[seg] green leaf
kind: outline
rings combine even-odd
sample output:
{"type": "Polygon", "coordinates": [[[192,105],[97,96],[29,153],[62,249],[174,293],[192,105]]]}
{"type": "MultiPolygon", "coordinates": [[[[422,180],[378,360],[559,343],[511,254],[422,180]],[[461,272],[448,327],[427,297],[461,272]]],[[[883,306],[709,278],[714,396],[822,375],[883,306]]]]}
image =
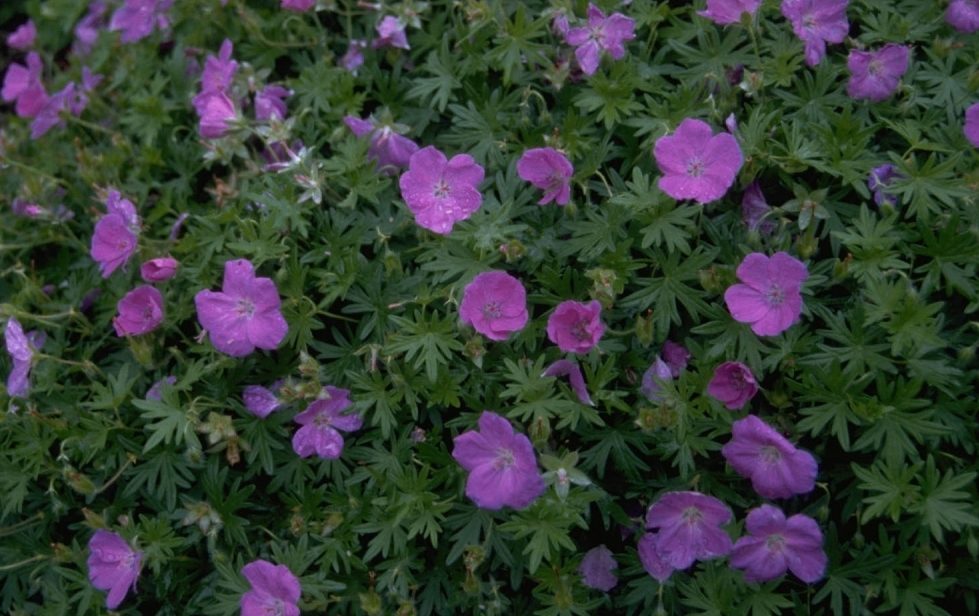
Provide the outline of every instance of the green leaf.
{"type": "Polygon", "coordinates": [[[396,333],[391,335],[391,342],[384,348],[389,354],[405,353],[405,360],[413,363],[416,368],[425,367],[425,372],[430,382],[435,383],[437,378],[440,366],[448,368],[453,358],[452,351],[463,351],[464,345],[456,339],[456,320],[450,316],[440,319],[438,313],[432,312],[428,320],[422,308],[414,311],[414,319],[392,315],[388,317],[397,327],[396,333]]]}

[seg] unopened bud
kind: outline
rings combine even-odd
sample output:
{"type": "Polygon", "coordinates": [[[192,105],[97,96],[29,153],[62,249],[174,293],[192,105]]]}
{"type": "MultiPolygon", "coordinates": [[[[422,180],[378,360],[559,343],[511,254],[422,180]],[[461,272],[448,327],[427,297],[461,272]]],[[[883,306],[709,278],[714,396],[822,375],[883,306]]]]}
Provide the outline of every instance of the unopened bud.
{"type": "Polygon", "coordinates": [[[648,310],[645,316],[641,315],[637,315],[635,329],[637,338],[644,347],[648,347],[653,341],[655,334],[655,327],[652,318],[652,311],[648,310]]]}
{"type": "Polygon", "coordinates": [[[530,438],[535,447],[542,448],[547,442],[551,434],[551,428],[548,420],[539,416],[530,426],[529,429],[530,438]]]}

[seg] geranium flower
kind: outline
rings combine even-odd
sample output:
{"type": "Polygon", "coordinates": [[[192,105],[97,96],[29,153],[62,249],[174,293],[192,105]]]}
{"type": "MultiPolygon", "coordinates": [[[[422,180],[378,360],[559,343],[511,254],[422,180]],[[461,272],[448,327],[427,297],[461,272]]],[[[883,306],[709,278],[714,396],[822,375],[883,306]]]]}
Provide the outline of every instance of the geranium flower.
{"type": "Polygon", "coordinates": [[[73,82],[69,82],[63,89],[47,98],[43,107],[35,116],[30,125],[32,139],[36,139],[42,136],[55,126],[62,128],[66,125],[65,115],[69,113],[78,117],[87,104],[88,99],[84,92],[73,82]]]}
{"type": "Polygon", "coordinates": [[[227,92],[231,84],[239,64],[232,59],[233,49],[233,44],[227,37],[222,43],[217,56],[210,55],[206,58],[201,77],[201,91],[206,92],[219,90],[227,92]]]}
{"type": "Polygon", "coordinates": [[[605,330],[605,325],[600,321],[601,305],[596,299],[587,304],[569,300],[560,303],[548,319],[547,328],[548,338],[559,347],[562,352],[586,353],[595,346],[605,330]]]}
{"type": "Polygon", "coordinates": [[[966,110],[966,118],[963,131],[969,142],[975,147],[979,148],[979,103],[975,103],[966,110]]]}
{"type": "Polygon", "coordinates": [[[34,46],[37,34],[36,26],[32,20],[28,19],[28,21],[21,25],[11,34],[6,38],[6,44],[11,48],[24,51],[34,46]]]}
{"type": "Polygon", "coordinates": [[[714,136],[710,127],[702,121],[688,118],[679,125],[673,135],[663,136],[655,142],[654,155],[660,169],[665,175],[658,180],[659,188],[675,199],[694,199],[700,203],[711,202],[723,196],[731,186],[744,160],[737,141],[731,134],[723,133],[714,136]]]}
{"type": "Polygon", "coordinates": [[[152,259],[142,264],[140,270],[142,278],[148,282],[159,282],[167,280],[173,277],[176,273],[179,264],[177,260],[169,257],[161,257],[152,259]]]}
{"type": "Polygon", "coordinates": [[[33,331],[25,334],[19,321],[14,317],[9,317],[4,331],[6,349],[12,359],[13,367],[7,381],[7,394],[13,397],[26,397],[30,389],[30,382],[29,375],[37,350],[43,345],[46,335],[33,331]]]}
{"type": "Polygon", "coordinates": [[[399,181],[402,196],[420,226],[440,234],[449,234],[455,222],[469,218],[482,204],[482,196],[477,187],[484,178],[485,170],[466,154],[459,154],[449,160],[433,146],[428,146],[411,155],[408,171],[402,175],[399,181]]]}
{"type": "Polygon", "coordinates": [[[786,520],[783,512],[776,507],[766,504],[751,511],[747,516],[745,527],[749,534],[738,539],[731,554],[730,563],[731,567],[745,570],[744,579],[748,582],[765,582],[775,579],[789,570],[802,581],[811,584],[823,577],[828,560],[823,548],[823,536],[816,521],[802,514],[793,515],[786,520]]]}
{"type": "Polygon", "coordinates": [[[948,7],[946,14],[946,21],[957,30],[964,33],[972,33],[979,29],[979,0],[952,0],[948,7]]]}
{"type": "Polygon", "coordinates": [[[145,399],[158,402],[162,400],[162,389],[165,384],[171,386],[175,384],[177,380],[175,376],[169,375],[155,382],[146,393],[145,399]]]}
{"type": "Polygon", "coordinates": [[[113,326],[118,337],[141,335],[151,331],[158,327],[164,318],[163,299],[160,291],[150,285],[142,285],[126,294],[118,303],[118,316],[113,319],[113,326]]]}
{"type": "Polygon", "coordinates": [[[578,400],[584,405],[595,406],[588,392],[579,366],[568,360],[558,360],[551,364],[540,376],[551,377],[568,376],[570,385],[578,400]]]}
{"type": "Polygon", "coordinates": [[[410,48],[406,38],[405,27],[396,17],[388,15],[383,18],[380,24],[376,26],[379,38],[374,40],[372,44],[372,49],[378,49],[384,47],[389,47],[409,50],[410,48]]]}
{"type": "Polygon", "coordinates": [[[280,311],[281,302],[274,282],[268,278],[256,278],[253,266],[248,260],[240,259],[225,263],[223,287],[221,293],[202,289],[194,298],[200,324],[208,333],[216,349],[231,356],[238,357],[250,354],[256,347],[272,351],[281,343],[288,330],[288,326],[280,311]]]}
{"type": "Polygon", "coordinates": [[[254,102],[255,108],[255,118],[259,121],[268,121],[275,117],[281,120],[286,118],[288,114],[288,109],[284,99],[292,95],[293,92],[281,86],[273,85],[268,85],[256,94],[254,102]]]}
{"type": "Polygon", "coordinates": [[[748,227],[749,231],[760,231],[767,234],[772,232],[775,227],[774,222],[764,217],[773,210],[767,203],[758,181],[754,180],[746,189],[742,201],[742,220],[748,227]]]}
{"type": "Polygon", "coordinates": [[[661,584],[667,581],[676,569],[660,555],[658,544],[658,534],[651,532],[643,535],[637,544],[639,558],[644,569],[654,578],[658,580],[661,584]]]}
{"type": "Polygon", "coordinates": [[[111,31],[122,30],[121,42],[126,43],[135,42],[150,35],[156,27],[163,31],[169,27],[169,21],[165,13],[175,0],[125,0],[123,5],[116,10],[110,18],[109,27],[111,31]]]}
{"type": "Polygon", "coordinates": [[[868,178],[868,188],[872,191],[874,200],[878,207],[882,206],[886,204],[892,207],[897,206],[897,197],[887,191],[895,180],[904,179],[905,176],[897,172],[897,168],[891,164],[885,164],[878,167],[872,168],[868,178]]]}
{"type": "Polygon", "coordinates": [[[343,415],[342,412],[352,405],[349,396],[350,391],[326,385],[323,390],[326,397],[315,400],[306,410],[295,417],[295,421],[303,426],[295,434],[292,441],[294,451],[303,458],[316,454],[323,459],[337,459],[341,454],[345,443],[339,431],[349,432],[360,429],[364,419],[358,414],[343,415]]]}
{"type": "Polygon", "coordinates": [[[118,191],[110,190],[106,202],[108,213],[96,223],[91,244],[91,256],[99,265],[102,277],[107,278],[118,268],[125,265],[137,248],[137,236],[140,226],[140,220],[131,201],[122,197],[118,191]]]}
{"type": "Polygon", "coordinates": [[[826,53],[826,43],[842,43],[847,34],[849,27],[846,15],[847,0],[782,0],[781,9],[782,15],[791,21],[795,33],[805,44],[805,62],[810,67],[817,66],[826,53]]]}
{"type": "Polygon", "coordinates": [[[210,139],[220,138],[232,128],[229,122],[235,121],[237,117],[237,112],[233,102],[224,92],[215,90],[205,92],[197,96],[193,100],[194,107],[199,116],[199,133],[202,137],[210,139]]]}
{"type": "Polygon", "coordinates": [[[280,8],[286,9],[298,12],[304,12],[310,9],[316,4],[316,0],[281,0],[280,8]]]}
{"type": "Polygon", "coordinates": [[[543,205],[553,201],[559,205],[565,205],[570,197],[570,187],[569,182],[573,174],[573,168],[566,156],[550,147],[530,149],[525,152],[517,163],[517,171],[520,178],[545,191],[544,195],[538,204],[543,205]]]}
{"type": "Polygon", "coordinates": [[[75,39],[71,48],[75,54],[81,57],[88,55],[97,40],[98,34],[104,27],[105,23],[104,17],[107,9],[107,4],[103,1],[91,2],[88,6],[88,12],[79,22],[74,29],[75,39]]]}
{"type": "Polygon", "coordinates": [[[135,552],[122,537],[117,534],[99,528],[90,540],[88,546],[91,553],[87,561],[90,582],[97,590],[109,590],[106,600],[106,608],[116,609],[131,589],[135,592],[141,565],[142,551],[135,552]]]}
{"type": "Polygon", "coordinates": [[[576,47],[575,55],[585,75],[593,75],[598,67],[602,50],[608,51],[614,60],[621,59],[625,53],[624,42],[635,38],[634,29],[636,21],[619,13],[615,13],[606,18],[605,13],[590,2],[587,10],[588,28],[570,28],[565,37],[566,43],[576,47]]]}
{"type": "Polygon", "coordinates": [[[761,336],[777,335],[798,321],[802,310],[802,299],[799,292],[801,285],[809,276],[803,263],[783,252],[778,252],[770,258],[760,253],[749,254],[737,268],[736,274],[743,284],[735,284],[727,289],[724,296],[728,308],[733,318],[741,323],[750,323],[753,332],[761,336]]]}
{"type": "Polygon", "coordinates": [[[367,46],[366,40],[351,39],[347,50],[338,63],[340,67],[356,76],[358,73],[358,68],[364,64],[365,60],[363,51],[367,46]]]}
{"type": "Polygon", "coordinates": [[[242,567],[241,573],[253,588],[241,596],[241,616],[266,616],[274,614],[280,616],[299,616],[300,610],[297,604],[301,596],[301,586],[297,577],[284,565],[276,565],[264,560],[256,560],[242,567]]]}
{"type": "Polygon", "coordinates": [[[583,576],[582,582],[588,587],[608,592],[617,585],[618,579],[612,572],[618,568],[618,564],[614,559],[611,551],[603,544],[589,550],[583,558],[578,568],[578,572],[583,576]]]}
{"type": "Polygon", "coordinates": [[[465,288],[459,310],[461,319],[464,323],[471,325],[480,333],[493,340],[501,341],[507,339],[510,333],[521,330],[526,324],[528,319],[525,289],[518,279],[502,271],[492,271],[478,274],[465,288]]]}
{"type": "Polygon", "coordinates": [[[480,508],[494,510],[507,506],[517,509],[522,509],[530,504],[545,491],[545,482],[538,472],[536,458],[530,441],[525,435],[515,434],[509,421],[492,412],[484,411],[478,421],[479,431],[468,431],[454,438],[452,455],[469,474],[466,484],[465,494],[480,508]]]}
{"type": "Polygon", "coordinates": [[[722,447],[722,454],[735,471],[752,481],[752,486],[759,495],[768,498],[787,498],[799,494],[806,494],[814,489],[818,466],[813,456],[805,451],[799,450],[768,424],[754,415],[735,421],[732,427],[732,440],[722,447]]]}
{"type": "Polygon", "coordinates": [[[660,385],[657,381],[668,381],[674,378],[670,367],[658,354],[653,362],[644,373],[641,380],[640,393],[653,403],[658,403],[663,401],[663,396],[659,393],[662,389],[660,385]]]}
{"type": "Polygon", "coordinates": [[[678,378],[683,370],[687,367],[688,362],[691,357],[691,353],[683,346],[668,340],[664,344],[661,352],[663,360],[669,368],[672,378],[678,378]]]}
{"type": "Polygon", "coordinates": [[[717,499],[697,492],[668,492],[649,508],[646,518],[647,529],[660,529],[647,543],[646,550],[655,550],[655,555],[661,563],[677,570],[687,569],[696,560],[707,560],[728,555],[732,548],[732,541],[726,532],[719,527],[731,520],[731,513],[725,505],[717,499]]]}
{"type": "Polygon", "coordinates": [[[273,391],[278,389],[283,381],[279,381],[272,385],[271,389],[262,386],[252,385],[246,386],[242,394],[244,405],[247,411],[260,418],[265,418],[273,412],[285,406],[283,402],[273,391]]]}
{"type": "Polygon", "coordinates": [[[908,66],[909,48],[903,45],[889,44],[875,52],[868,52],[851,49],[847,59],[847,66],[852,75],[846,87],[848,95],[856,99],[867,98],[874,102],[883,101],[893,94],[908,66]]]}
{"type": "Polygon", "coordinates": [[[395,131],[395,126],[376,123],[373,118],[362,120],[353,116],[345,116],[344,121],[354,134],[359,137],[370,135],[370,145],[367,155],[368,160],[375,160],[379,170],[386,175],[394,175],[397,170],[403,169],[408,166],[413,155],[419,151],[419,146],[413,141],[395,131]]]}
{"type": "Polygon", "coordinates": [[[5,74],[0,96],[6,102],[15,102],[15,111],[18,116],[24,118],[33,118],[42,110],[46,103],[48,97],[41,79],[41,73],[43,69],[42,61],[39,55],[34,51],[27,53],[26,66],[16,63],[11,63],[5,74]]]}
{"type": "Polygon", "coordinates": [[[756,381],[749,368],[740,362],[725,362],[717,367],[713,376],[707,387],[707,392],[712,396],[720,401],[730,410],[739,409],[757,393],[758,389],[756,381]]]}
{"type": "Polygon", "coordinates": [[[747,13],[752,16],[756,13],[763,0],[707,0],[707,9],[703,11],[698,11],[698,15],[708,18],[720,25],[726,25],[740,22],[742,14],[747,13]]]}

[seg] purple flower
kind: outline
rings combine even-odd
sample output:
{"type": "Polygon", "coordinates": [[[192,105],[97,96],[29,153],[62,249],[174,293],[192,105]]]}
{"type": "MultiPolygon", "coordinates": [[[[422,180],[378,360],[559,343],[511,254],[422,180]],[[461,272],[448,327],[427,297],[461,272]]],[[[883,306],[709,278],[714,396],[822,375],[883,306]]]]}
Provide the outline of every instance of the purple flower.
{"type": "Polygon", "coordinates": [[[164,317],[162,294],[154,287],[147,285],[142,285],[126,294],[118,303],[118,316],[113,319],[113,325],[118,337],[146,334],[158,327],[164,317]]]}
{"type": "Polygon", "coordinates": [[[662,389],[660,385],[657,381],[668,381],[674,378],[670,367],[660,356],[656,356],[655,360],[644,373],[641,382],[640,393],[653,403],[658,403],[663,401],[663,396],[659,393],[662,389]]]}
{"type": "Polygon", "coordinates": [[[979,29],[979,0],[952,0],[946,12],[946,21],[957,30],[964,33],[972,33],[979,29]]]}
{"type": "Polygon", "coordinates": [[[169,375],[155,382],[146,393],[145,398],[147,400],[157,401],[158,402],[162,400],[162,389],[165,384],[171,386],[175,384],[177,380],[175,376],[169,375]]]}
{"type": "Polygon", "coordinates": [[[126,43],[135,42],[150,35],[156,27],[164,31],[170,24],[165,13],[175,0],[125,0],[124,4],[116,10],[110,18],[109,29],[113,31],[122,30],[121,42],[126,43]]]}
{"type": "Polygon", "coordinates": [[[753,415],[748,416],[735,422],[732,427],[732,440],[722,447],[722,454],[735,471],[752,481],[753,487],[758,494],[766,498],[787,498],[799,494],[806,494],[814,489],[818,466],[812,455],[805,451],[799,450],[768,424],[753,415]]]}
{"type": "Polygon", "coordinates": [[[771,233],[775,227],[775,223],[764,218],[773,210],[768,204],[757,180],[755,180],[746,188],[742,201],[742,220],[748,227],[749,231],[760,231],[767,234],[771,233]]]}
{"type": "Polygon", "coordinates": [[[341,58],[339,62],[340,67],[356,76],[358,72],[358,68],[364,64],[365,60],[363,51],[368,46],[365,40],[355,40],[350,40],[347,51],[341,58]]]}
{"type": "Polygon", "coordinates": [[[525,152],[517,163],[517,171],[520,178],[545,191],[543,197],[537,204],[543,205],[553,201],[558,205],[565,205],[570,197],[570,189],[569,182],[573,173],[573,167],[565,156],[551,147],[530,149],[525,152]]]}
{"type": "Polygon", "coordinates": [[[605,13],[590,2],[587,10],[588,28],[571,28],[565,36],[566,43],[576,47],[575,56],[585,75],[593,75],[598,67],[602,50],[608,51],[614,60],[621,59],[625,53],[624,42],[635,38],[634,29],[636,21],[619,13],[615,13],[606,18],[605,13]]]}
{"type": "Polygon", "coordinates": [[[897,172],[897,168],[891,164],[885,164],[881,166],[872,168],[868,178],[868,187],[873,193],[874,200],[878,207],[887,204],[894,208],[897,204],[897,197],[887,191],[895,180],[904,179],[905,176],[897,172]]]}
{"type": "Polygon", "coordinates": [[[646,518],[647,529],[659,529],[647,549],[652,549],[659,560],[676,570],[686,569],[696,560],[707,560],[728,555],[732,548],[732,541],[726,532],[719,527],[731,520],[731,514],[727,507],[718,499],[696,492],[668,492],[649,508],[646,518]]]}
{"type": "Polygon", "coordinates": [[[227,92],[239,64],[231,58],[233,51],[233,44],[229,39],[225,39],[220,47],[218,56],[209,55],[206,59],[201,78],[201,92],[220,91],[227,92]]]}
{"type": "Polygon", "coordinates": [[[568,360],[558,360],[549,366],[541,376],[550,377],[569,376],[569,382],[571,387],[579,401],[583,404],[594,406],[586,387],[580,368],[575,364],[568,360]]]}
{"type": "Polygon", "coordinates": [[[406,50],[411,49],[406,39],[405,26],[396,17],[388,15],[383,18],[381,22],[376,28],[379,38],[374,40],[372,44],[372,49],[378,49],[382,47],[387,47],[398,48],[406,50]]]}
{"type": "Polygon", "coordinates": [[[287,616],[299,616],[300,612],[297,604],[301,596],[301,586],[297,577],[284,565],[276,565],[264,560],[256,560],[244,566],[240,572],[253,588],[241,596],[241,616],[266,616],[270,615],[287,616]]]}
{"type": "Polygon", "coordinates": [[[34,331],[25,334],[19,321],[14,317],[10,317],[5,328],[5,342],[7,351],[12,359],[13,367],[7,381],[7,394],[13,397],[27,397],[30,389],[29,373],[37,350],[42,346],[45,339],[45,334],[34,331]]]}
{"type": "Polygon", "coordinates": [[[394,126],[376,123],[373,118],[362,120],[353,116],[345,116],[344,121],[354,134],[358,137],[371,136],[367,159],[376,161],[377,167],[381,172],[387,175],[394,175],[397,170],[403,169],[408,166],[413,155],[419,151],[419,146],[411,140],[396,132],[394,126]]]}
{"type": "Polygon", "coordinates": [[[730,410],[741,409],[758,391],[757,383],[749,368],[740,362],[725,362],[717,367],[712,378],[707,387],[708,394],[720,401],[730,410]]]}
{"type": "MultiPolygon", "coordinates": [[[[273,412],[283,407],[283,403],[270,389],[260,386],[254,385],[250,385],[245,387],[243,394],[244,405],[247,411],[260,418],[265,418],[273,412]]],[[[272,389],[277,389],[277,385],[273,385],[272,389]]]]}
{"type": "Polygon", "coordinates": [[[484,169],[467,154],[459,154],[449,160],[433,146],[428,146],[411,155],[408,171],[401,176],[399,182],[402,196],[408,207],[412,211],[419,226],[440,234],[449,234],[455,222],[469,218],[482,204],[482,195],[476,186],[484,179],[484,169]]]}
{"type": "Polygon", "coordinates": [[[99,264],[102,277],[107,278],[119,267],[125,265],[137,247],[137,234],[139,227],[139,220],[133,205],[129,200],[121,198],[119,191],[111,190],[105,204],[109,212],[99,220],[95,227],[91,245],[91,256],[99,264]]]}
{"type": "Polygon", "coordinates": [[[537,469],[536,457],[530,441],[524,434],[515,434],[509,421],[492,412],[484,411],[478,420],[479,431],[468,431],[454,438],[452,455],[469,474],[467,479],[465,493],[479,508],[495,510],[508,506],[518,510],[530,505],[545,489],[545,484],[537,469]]]}
{"type": "Polygon", "coordinates": [[[93,2],[88,5],[88,12],[79,22],[74,29],[75,39],[72,48],[75,54],[79,56],[85,56],[89,54],[97,39],[99,31],[104,27],[104,17],[107,7],[106,2],[93,2]]]}
{"type": "Polygon", "coordinates": [[[99,528],[90,540],[88,546],[91,553],[87,561],[90,582],[97,590],[109,590],[106,602],[107,609],[116,609],[131,589],[136,592],[136,582],[140,572],[142,551],[135,552],[120,535],[99,528]]]}
{"type": "Polygon", "coordinates": [[[761,0],[707,0],[707,10],[703,11],[698,11],[698,15],[708,18],[720,25],[726,25],[740,22],[742,14],[747,13],[752,17],[761,5],[761,0]]]}
{"type": "Polygon", "coordinates": [[[586,353],[595,346],[605,330],[605,325],[600,321],[601,305],[596,299],[587,304],[568,300],[559,304],[548,320],[546,330],[549,339],[559,347],[562,352],[586,353]]]}
{"type": "Polygon", "coordinates": [[[688,362],[691,357],[691,353],[685,348],[678,344],[668,340],[664,344],[662,348],[662,357],[670,369],[671,377],[678,378],[680,374],[687,366],[688,362]]]}
{"type": "Polygon", "coordinates": [[[13,199],[11,206],[14,215],[33,219],[38,218],[47,213],[47,210],[40,205],[27,203],[24,199],[18,197],[13,199]]]}
{"type": "Polygon", "coordinates": [[[284,99],[292,94],[293,92],[281,86],[273,85],[269,85],[255,95],[255,116],[257,121],[267,121],[275,117],[281,120],[286,118],[288,111],[284,99]]]}
{"type": "Polygon", "coordinates": [[[810,67],[818,65],[826,51],[826,43],[841,43],[848,33],[849,27],[846,15],[847,0],[782,0],[781,9],[782,15],[791,21],[795,33],[805,44],[805,62],[810,67]]]}
{"type": "Polygon", "coordinates": [[[612,572],[618,568],[618,564],[614,559],[611,551],[603,544],[589,550],[583,558],[578,568],[578,572],[583,576],[583,583],[588,587],[608,592],[617,585],[618,579],[612,572]]]}
{"type": "Polygon", "coordinates": [[[26,60],[26,66],[16,63],[11,63],[5,75],[0,97],[7,102],[16,102],[15,111],[18,116],[24,118],[33,118],[42,110],[47,101],[47,95],[41,80],[43,66],[40,56],[34,51],[28,53],[26,60]]]}
{"type": "Polygon", "coordinates": [[[359,414],[341,415],[343,411],[352,405],[348,390],[328,386],[324,388],[325,398],[320,398],[311,403],[306,410],[295,417],[295,421],[303,426],[295,433],[292,441],[293,449],[299,456],[304,458],[316,454],[323,459],[336,459],[341,455],[344,444],[343,438],[338,431],[350,432],[360,429],[364,420],[359,414]]]}
{"type": "Polygon", "coordinates": [[[852,75],[847,86],[847,94],[853,98],[867,98],[874,102],[879,102],[888,98],[896,89],[901,78],[907,69],[909,57],[909,47],[901,45],[888,44],[876,52],[866,52],[852,49],[847,59],[847,66],[852,75]]]}
{"type": "Polygon", "coordinates": [[[471,325],[480,333],[493,340],[501,341],[507,339],[510,333],[521,330],[526,324],[528,320],[525,289],[518,279],[502,271],[492,271],[478,274],[464,289],[459,309],[461,320],[465,323],[471,325]]]}
{"type": "Polygon", "coordinates": [[[28,21],[20,26],[10,35],[6,38],[6,44],[13,49],[24,51],[34,46],[37,33],[36,27],[33,21],[29,19],[28,21]]]}
{"type": "Polygon", "coordinates": [[[737,141],[731,134],[723,133],[714,136],[710,127],[702,121],[688,118],[682,121],[673,135],[660,137],[654,145],[654,155],[658,165],[665,175],[657,181],[659,188],[675,199],[694,199],[701,203],[707,203],[721,198],[731,186],[744,161],[737,141]]]}
{"type": "Polygon", "coordinates": [[[36,139],[44,135],[53,127],[63,128],[66,124],[64,117],[69,113],[78,116],[86,106],[88,99],[73,82],[69,82],[63,89],[47,98],[44,106],[37,114],[31,123],[31,139],[36,139]]]}
{"type": "Polygon", "coordinates": [[[734,546],[730,560],[731,567],[745,570],[744,579],[748,582],[765,582],[775,579],[789,570],[802,581],[811,584],[823,577],[828,560],[823,548],[823,536],[816,521],[802,514],[793,515],[786,520],[783,512],[775,507],[767,504],[753,510],[748,514],[745,526],[750,535],[741,537],[734,546]]]}
{"type": "Polygon", "coordinates": [[[969,142],[975,147],[979,148],[979,103],[975,103],[966,110],[966,118],[964,128],[964,133],[969,142]]]}
{"type": "Polygon", "coordinates": [[[234,104],[223,91],[213,90],[201,93],[193,99],[193,104],[200,118],[199,123],[199,132],[201,136],[210,139],[220,138],[231,129],[229,122],[236,120],[237,114],[234,104]]]}
{"type": "Polygon", "coordinates": [[[281,8],[298,12],[304,12],[310,9],[316,4],[316,0],[281,0],[280,8],[281,8]]]}
{"type": "Polygon", "coordinates": [[[148,282],[159,282],[167,280],[173,277],[176,273],[179,264],[177,260],[169,257],[162,257],[149,260],[141,265],[140,271],[143,279],[148,282]]]}
{"type": "Polygon", "coordinates": [[[676,569],[660,555],[658,543],[659,534],[655,533],[646,533],[639,541],[637,546],[641,564],[648,573],[662,584],[668,580],[676,569]]]}
{"type": "Polygon", "coordinates": [[[268,350],[276,349],[287,333],[288,326],[280,311],[281,302],[274,283],[270,278],[255,277],[254,267],[247,259],[228,261],[225,265],[222,292],[202,290],[194,297],[200,324],[209,334],[216,349],[236,358],[250,354],[256,347],[268,350]]]}
{"type": "Polygon", "coordinates": [[[728,309],[735,320],[744,323],[750,323],[753,333],[762,336],[774,336],[785,330],[798,321],[802,310],[802,299],[799,292],[801,285],[808,277],[806,266],[800,261],[783,252],[778,252],[770,258],[760,253],[749,254],[737,268],[736,275],[745,284],[735,284],[727,289],[724,296],[728,309]]]}

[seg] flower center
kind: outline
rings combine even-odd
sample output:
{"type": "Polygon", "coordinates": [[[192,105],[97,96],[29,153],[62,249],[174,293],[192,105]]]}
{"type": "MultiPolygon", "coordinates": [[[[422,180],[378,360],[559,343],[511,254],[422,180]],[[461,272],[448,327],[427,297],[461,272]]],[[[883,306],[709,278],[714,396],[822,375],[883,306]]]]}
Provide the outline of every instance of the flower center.
{"type": "Polygon", "coordinates": [[[319,413],[313,417],[313,424],[317,427],[323,427],[331,425],[331,417],[326,413],[319,413]]]}
{"type": "Polygon", "coordinates": [[[576,322],[571,328],[571,333],[577,340],[582,341],[589,340],[591,336],[589,330],[589,321],[583,319],[576,322]]]}
{"type": "Polygon", "coordinates": [[[774,307],[782,305],[785,300],[785,291],[777,284],[772,284],[764,293],[765,300],[769,305],[774,307]]]}
{"type": "Polygon", "coordinates": [[[493,463],[493,469],[499,471],[506,470],[513,466],[515,462],[512,450],[504,448],[498,448],[496,451],[497,456],[493,463]]]}
{"type": "Polygon", "coordinates": [[[703,518],[702,512],[696,507],[689,507],[684,509],[680,517],[683,522],[692,527],[699,525],[699,524],[703,518]]]}
{"type": "Polygon", "coordinates": [[[883,63],[879,60],[874,60],[869,63],[868,72],[871,76],[876,77],[880,77],[883,72],[883,63]]]}
{"type": "Polygon", "coordinates": [[[154,317],[154,311],[152,307],[148,306],[143,309],[142,316],[142,321],[151,321],[154,317]]]}
{"type": "Polygon", "coordinates": [[[767,445],[760,448],[760,455],[764,463],[771,465],[779,463],[781,459],[781,452],[774,446],[767,445]]]}
{"type": "Polygon", "coordinates": [[[483,306],[482,311],[483,316],[488,319],[493,319],[501,317],[501,307],[498,301],[489,301],[483,306]]]}
{"type": "Polygon", "coordinates": [[[252,317],[255,308],[254,303],[246,299],[239,299],[236,304],[235,311],[239,317],[252,317]]]}
{"type": "Polygon", "coordinates": [[[434,196],[441,199],[448,197],[450,190],[450,188],[444,180],[440,180],[435,186],[434,191],[434,196]]]}
{"type": "Polygon", "coordinates": [[[268,597],[265,604],[263,606],[263,613],[267,616],[284,616],[285,614],[284,604],[282,600],[274,597],[268,597]]]}
{"type": "Polygon", "coordinates": [[[810,13],[803,15],[802,20],[803,27],[808,30],[813,30],[816,25],[816,20],[814,16],[810,13]]]}
{"type": "Polygon", "coordinates": [[[766,548],[772,552],[782,552],[785,547],[785,541],[783,536],[779,534],[771,534],[766,539],[766,548]]]}
{"type": "Polygon", "coordinates": [[[687,175],[694,178],[699,178],[704,172],[705,166],[700,159],[695,157],[688,162],[686,168],[687,175]]]}

